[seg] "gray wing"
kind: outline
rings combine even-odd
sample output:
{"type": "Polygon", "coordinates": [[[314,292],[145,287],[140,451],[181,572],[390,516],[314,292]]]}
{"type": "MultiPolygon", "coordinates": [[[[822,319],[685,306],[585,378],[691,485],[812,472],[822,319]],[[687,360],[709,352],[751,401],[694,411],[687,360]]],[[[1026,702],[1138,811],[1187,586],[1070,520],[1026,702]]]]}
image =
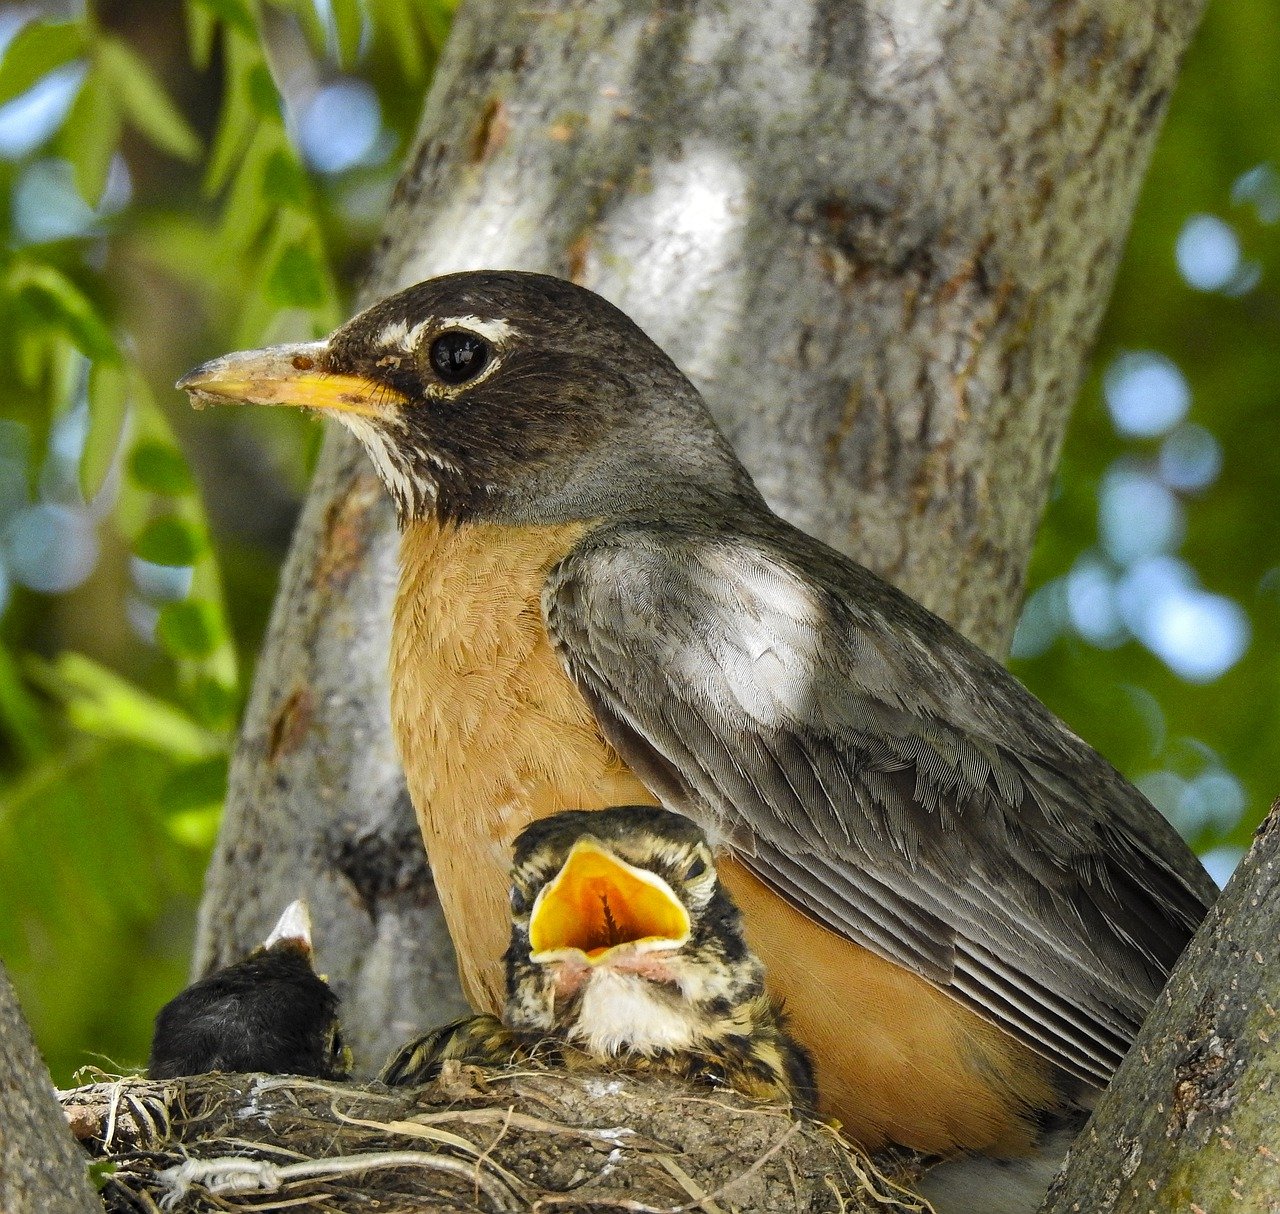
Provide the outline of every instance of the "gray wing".
{"type": "Polygon", "coordinates": [[[820,923],[934,982],[1066,1070],[1093,1084],[1105,1084],[1217,890],[1176,832],[1106,761],[1069,731],[999,665],[933,615],[851,561],[778,521],[743,534],[646,522],[607,528],[586,539],[551,575],[542,601],[548,628],[571,674],[619,752],[664,802],[714,830],[754,874],[820,923]]]}

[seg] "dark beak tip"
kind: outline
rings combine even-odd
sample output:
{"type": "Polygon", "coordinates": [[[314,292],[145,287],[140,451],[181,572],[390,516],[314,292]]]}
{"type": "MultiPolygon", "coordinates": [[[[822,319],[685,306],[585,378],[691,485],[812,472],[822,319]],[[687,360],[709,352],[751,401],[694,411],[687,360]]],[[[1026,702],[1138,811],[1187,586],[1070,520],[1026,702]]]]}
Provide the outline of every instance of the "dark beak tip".
{"type": "Polygon", "coordinates": [[[211,362],[205,362],[190,370],[180,377],[175,384],[176,390],[194,394],[200,391],[200,382],[207,377],[211,362]]]}

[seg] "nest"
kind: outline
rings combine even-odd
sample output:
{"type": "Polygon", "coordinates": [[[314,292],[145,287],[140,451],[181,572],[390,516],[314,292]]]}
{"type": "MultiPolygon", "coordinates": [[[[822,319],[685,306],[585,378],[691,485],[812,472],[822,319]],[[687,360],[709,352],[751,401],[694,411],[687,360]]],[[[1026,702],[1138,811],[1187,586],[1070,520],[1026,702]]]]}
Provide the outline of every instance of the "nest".
{"type": "Polygon", "coordinates": [[[726,1092],[614,1073],[590,1075],[528,1070],[483,1073],[451,1062],[436,1083],[410,1090],[262,1075],[213,1074],[166,1081],[114,1077],[60,1094],[71,1129],[93,1158],[107,1211],[134,1214],[299,1210],[390,1214],[473,1211],[627,1210],[647,1214],[807,1211],[846,1214],[925,1214],[931,1207],[902,1186],[919,1172],[907,1157],[874,1166],[827,1125],[726,1092]]]}

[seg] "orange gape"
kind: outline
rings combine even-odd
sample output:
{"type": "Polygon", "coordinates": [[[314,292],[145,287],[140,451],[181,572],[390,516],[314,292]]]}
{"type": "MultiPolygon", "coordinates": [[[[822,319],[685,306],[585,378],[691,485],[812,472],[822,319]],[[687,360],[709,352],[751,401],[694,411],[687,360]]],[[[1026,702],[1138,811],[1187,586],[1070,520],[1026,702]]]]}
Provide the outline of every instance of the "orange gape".
{"type": "MultiPolygon", "coordinates": [[[[557,659],[545,631],[539,598],[547,573],[587,529],[583,523],[521,528],[417,522],[405,529],[391,652],[393,727],[468,998],[477,1009],[499,1014],[506,996],[503,963],[510,928],[506,887],[513,838],[525,824],[558,811],[657,802],[601,735],[591,711],[557,659]]],[[[749,943],[767,966],[769,988],[785,1003],[795,1034],[814,1054],[824,1110],[841,1121],[850,1137],[872,1150],[888,1140],[929,1152],[966,1148],[1011,1155],[1030,1149],[1034,1132],[1026,1113],[1055,1105],[1049,1068],[1037,1055],[921,978],[818,925],[791,907],[731,859],[719,861],[721,876],[743,910],[749,943]]]]}

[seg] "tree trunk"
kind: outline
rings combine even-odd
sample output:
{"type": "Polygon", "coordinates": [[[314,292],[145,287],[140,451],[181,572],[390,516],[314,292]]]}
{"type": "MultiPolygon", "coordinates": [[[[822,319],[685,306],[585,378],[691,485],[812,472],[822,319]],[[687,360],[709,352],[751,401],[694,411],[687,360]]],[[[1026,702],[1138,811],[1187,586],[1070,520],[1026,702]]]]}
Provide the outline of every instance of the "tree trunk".
{"type": "MultiPolygon", "coordinates": [[[[361,302],[450,269],[508,267],[551,271],[594,287],[635,317],[693,378],[775,508],[897,583],[992,651],[1003,652],[1017,612],[1025,566],[1086,352],[1108,293],[1144,166],[1201,0],[1008,0],[940,5],[887,0],[699,0],[642,4],[632,0],[469,0],[458,13],[361,302]]],[[[340,991],[357,1059],[367,1068],[413,1031],[459,1009],[452,963],[388,733],[385,661],[396,542],[391,513],[368,465],[346,437],[331,433],[287,566],[233,767],[229,803],[202,910],[196,970],[245,951],[289,900],[305,891],[315,911],[321,964],[340,991]]]]}
{"type": "Polygon", "coordinates": [[[1280,1214],[1280,908],[1280,805],[1277,801],[1248,853],[1178,964],[1128,1056],[1073,1149],[1044,1209],[1045,1214],[1159,1214],[1174,1210],[1197,1214],[1280,1214]]]}
{"type": "Polygon", "coordinates": [[[102,1214],[103,1207],[88,1179],[86,1158],[73,1139],[55,1096],[53,1084],[22,1013],[4,967],[0,964],[0,1211],[10,1214],[102,1214]]]}

